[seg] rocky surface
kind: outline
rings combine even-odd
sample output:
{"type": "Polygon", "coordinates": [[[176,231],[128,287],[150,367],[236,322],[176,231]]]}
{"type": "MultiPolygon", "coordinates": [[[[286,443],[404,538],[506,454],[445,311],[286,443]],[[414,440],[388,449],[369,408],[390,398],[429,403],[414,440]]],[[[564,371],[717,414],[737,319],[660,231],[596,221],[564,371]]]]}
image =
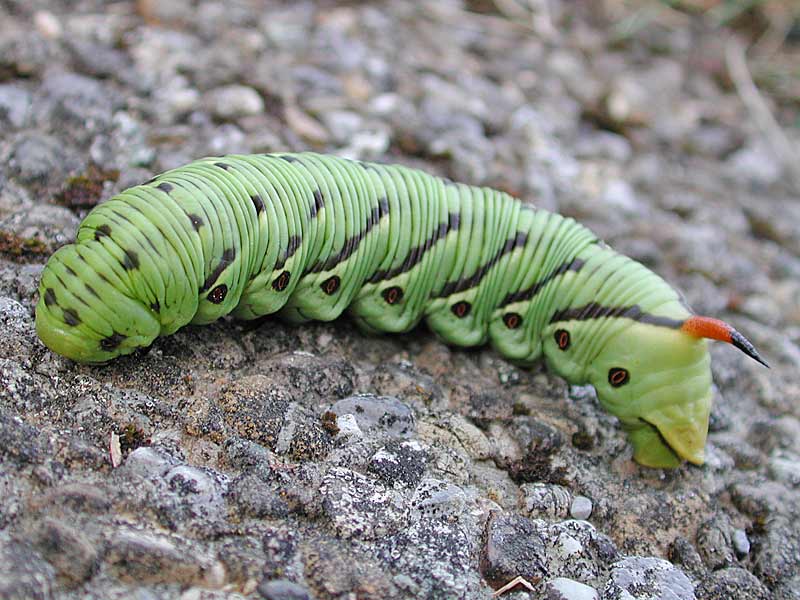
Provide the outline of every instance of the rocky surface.
{"type": "MultiPolygon", "coordinates": [[[[800,202],[770,144],[725,76],[722,32],[701,16],[639,22],[640,12],[592,11],[575,2],[217,2],[11,0],[0,4],[0,595],[10,599],[483,598],[518,576],[526,580],[505,594],[509,599],[797,599],[800,544],[800,202]],[[678,286],[697,311],[723,317],[751,337],[773,367],[768,371],[729,347],[713,346],[713,368],[717,389],[706,465],[665,472],[638,467],[614,419],[600,409],[591,388],[570,387],[542,367],[525,372],[487,350],[450,350],[424,330],[392,338],[365,338],[347,321],[296,328],[270,319],[256,327],[227,320],[158,340],[149,351],[99,367],[79,367],[46,351],[35,337],[32,315],[39,272],[49,251],[71,240],[81,216],[97,201],[166,169],[208,154],[305,149],[410,164],[469,183],[493,185],[585,221],[614,246],[649,265],[678,286]]],[[[784,96],[765,99],[796,144],[798,100],[784,96]]],[[[796,50],[791,35],[782,51],[796,50]]]]}

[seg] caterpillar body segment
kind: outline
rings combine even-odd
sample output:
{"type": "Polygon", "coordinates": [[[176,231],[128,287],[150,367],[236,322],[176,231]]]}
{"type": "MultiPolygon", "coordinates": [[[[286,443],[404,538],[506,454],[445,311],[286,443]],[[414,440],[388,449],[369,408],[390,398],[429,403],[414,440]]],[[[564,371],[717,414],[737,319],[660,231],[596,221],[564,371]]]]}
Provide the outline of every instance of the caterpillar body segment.
{"type": "Polygon", "coordinates": [[[721,321],[692,315],[669,284],[638,263],[613,251],[572,219],[527,206],[502,192],[447,181],[407,167],[365,163],[310,153],[297,154],[235,155],[202,159],[127,190],[95,208],[81,224],[76,243],[57,250],[43,270],[36,313],[37,332],[49,349],[80,362],[101,363],[143,347],[189,323],[204,324],[228,314],[247,320],[274,313],[290,321],[333,320],[346,309],[365,330],[404,332],[422,320],[448,343],[467,347],[490,342],[502,355],[526,365],[543,356],[551,367],[570,382],[593,384],[604,407],[619,417],[633,444],[635,458],[644,465],[674,467],[683,459],[702,464],[711,398],[711,379],[705,337],[728,341],[763,363],[746,338],[721,321]]]}

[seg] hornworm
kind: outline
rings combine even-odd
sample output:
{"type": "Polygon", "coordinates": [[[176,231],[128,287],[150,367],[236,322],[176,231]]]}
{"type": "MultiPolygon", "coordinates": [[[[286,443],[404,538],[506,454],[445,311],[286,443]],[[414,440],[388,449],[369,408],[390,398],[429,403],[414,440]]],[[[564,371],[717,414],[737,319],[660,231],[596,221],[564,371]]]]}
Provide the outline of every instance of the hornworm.
{"type": "Polygon", "coordinates": [[[188,323],[206,324],[230,313],[245,320],[276,312],[288,321],[333,320],[347,308],[355,321],[367,331],[403,332],[424,318],[429,328],[450,344],[469,347],[490,342],[502,356],[526,365],[544,356],[549,366],[569,382],[593,384],[601,404],[619,419],[633,445],[635,460],[648,466],[676,467],[682,459],[703,463],[712,393],[707,337],[728,342],[765,364],[751,344],[724,321],[693,315],[675,290],[650,270],[606,246],[588,229],[569,218],[530,207],[499,191],[456,183],[411,169],[305,153],[210,157],[167,172],[146,183],[124,191],[92,210],[79,227],[76,243],[56,250],[42,273],[36,315],[37,334],[51,350],[80,362],[101,363],[151,344],[156,337],[170,334],[188,323]]]}

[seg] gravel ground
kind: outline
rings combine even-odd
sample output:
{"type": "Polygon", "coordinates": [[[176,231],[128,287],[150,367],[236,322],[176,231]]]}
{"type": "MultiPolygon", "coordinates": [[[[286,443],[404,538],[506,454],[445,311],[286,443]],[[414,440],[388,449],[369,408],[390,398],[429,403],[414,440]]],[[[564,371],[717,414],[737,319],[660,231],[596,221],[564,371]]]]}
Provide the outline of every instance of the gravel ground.
{"type": "MultiPolygon", "coordinates": [[[[695,18],[676,28],[654,22],[625,35],[612,13],[599,17],[583,3],[551,0],[548,12],[498,12],[491,2],[126,1],[0,0],[0,597],[7,599],[484,598],[516,576],[527,579],[504,598],[601,599],[800,599],[800,204],[789,178],[725,75],[723,36],[695,18]],[[397,337],[367,338],[346,321],[297,328],[269,319],[255,327],[227,320],[158,340],[151,350],[101,367],[80,367],[45,350],[34,334],[32,317],[39,272],[52,249],[71,240],[81,217],[97,201],[170,167],[210,154],[306,149],[408,164],[470,183],[492,185],[584,221],[613,245],[655,269],[682,290],[696,311],[724,318],[750,337],[773,367],[768,371],[730,347],[712,347],[716,393],[706,465],[665,472],[638,467],[614,419],[600,409],[591,388],[569,386],[543,368],[520,371],[489,350],[453,351],[424,330],[397,337]],[[120,464],[112,467],[111,436],[119,436],[120,464]]],[[[789,135],[797,138],[798,104],[767,100],[789,135]]]]}

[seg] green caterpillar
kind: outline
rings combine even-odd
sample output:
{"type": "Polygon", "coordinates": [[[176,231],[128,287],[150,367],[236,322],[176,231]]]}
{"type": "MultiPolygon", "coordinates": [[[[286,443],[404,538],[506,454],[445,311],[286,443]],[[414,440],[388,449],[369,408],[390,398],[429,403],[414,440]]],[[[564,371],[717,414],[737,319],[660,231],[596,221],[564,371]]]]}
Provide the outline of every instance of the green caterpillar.
{"type": "Polygon", "coordinates": [[[167,172],[142,185],[130,188],[95,208],[81,223],[75,244],[59,248],[43,270],[36,313],[37,334],[50,349],[79,362],[101,363],[151,344],[156,337],[170,334],[188,323],[207,324],[229,313],[246,320],[275,312],[293,322],[336,319],[347,307],[360,326],[369,331],[406,332],[424,318],[429,328],[449,343],[467,347],[490,342],[503,356],[526,365],[543,355],[552,369],[571,383],[592,383],[603,406],[618,418],[630,437],[636,461],[654,467],[676,467],[683,459],[702,465],[711,401],[711,375],[705,338],[725,340],[766,365],[746,338],[721,321],[692,315],[675,290],[644,266],[610,249],[588,229],[569,218],[526,206],[502,192],[455,183],[411,169],[305,153],[207,158],[167,172]]]}

